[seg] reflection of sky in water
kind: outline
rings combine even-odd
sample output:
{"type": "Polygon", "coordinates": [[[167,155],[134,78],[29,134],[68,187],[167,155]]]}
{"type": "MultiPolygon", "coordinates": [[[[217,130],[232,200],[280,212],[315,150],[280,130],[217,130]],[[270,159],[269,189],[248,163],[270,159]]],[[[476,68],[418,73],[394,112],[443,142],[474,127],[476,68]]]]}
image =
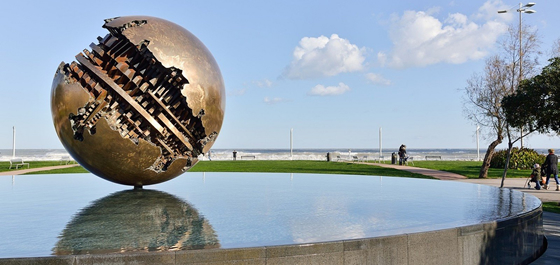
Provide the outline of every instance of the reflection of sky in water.
{"type": "MultiPolygon", "coordinates": [[[[539,207],[540,201],[534,197],[520,192],[486,186],[458,182],[385,177],[295,174],[196,173],[187,173],[166,183],[150,186],[150,189],[162,191],[182,202],[187,202],[213,229],[221,247],[225,248],[302,243],[378,236],[440,229],[475,224],[486,221],[505,218],[539,207]]],[[[0,235],[0,257],[50,256],[62,232],[80,212],[113,193],[130,188],[111,183],[89,174],[41,175],[17,176],[0,176],[0,235]]]]}

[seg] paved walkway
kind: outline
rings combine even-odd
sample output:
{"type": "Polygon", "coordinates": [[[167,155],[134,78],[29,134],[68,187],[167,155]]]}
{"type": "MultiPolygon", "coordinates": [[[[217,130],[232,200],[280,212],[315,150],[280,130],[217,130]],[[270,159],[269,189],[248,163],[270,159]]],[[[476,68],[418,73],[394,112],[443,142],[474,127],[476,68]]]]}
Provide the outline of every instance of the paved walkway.
{"type": "MultiPolygon", "coordinates": [[[[543,227],[548,240],[548,249],[539,259],[531,264],[538,265],[556,265],[560,264],[560,214],[547,212],[543,212],[543,227]]],[[[449,180],[494,186],[499,187],[501,184],[501,179],[468,179],[464,176],[453,173],[435,170],[406,166],[402,166],[390,164],[374,163],[364,163],[384,167],[408,171],[434,177],[443,180],[449,180]]],[[[556,184],[552,184],[551,190],[538,190],[527,188],[527,178],[514,178],[504,180],[504,187],[513,189],[533,195],[545,202],[550,201],[560,202],[560,191],[555,191],[556,184]]],[[[552,183],[555,181],[552,178],[552,183]]]]}
{"type": "Polygon", "coordinates": [[[433,177],[438,179],[445,180],[457,180],[466,179],[466,177],[461,175],[449,172],[442,171],[430,169],[401,165],[390,164],[378,163],[362,163],[365,164],[373,165],[387,168],[391,168],[401,170],[433,177]]]}
{"type": "MultiPolygon", "coordinates": [[[[554,183],[554,179],[551,180],[552,184],[548,191],[543,189],[539,190],[534,190],[534,183],[530,183],[532,188],[527,188],[527,178],[506,178],[504,182],[504,187],[523,192],[533,195],[539,198],[541,201],[546,202],[553,201],[560,202],[560,191],[555,191],[557,185],[554,183]]],[[[499,187],[501,183],[501,179],[465,179],[457,181],[479,184],[481,184],[499,187]]]]}
{"type": "Polygon", "coordinates": [[[8,171],[0,172],[0,176],[3,175],[19,175],[32,172],[43,171],[57,169],[67,168],[72,167],[79,166],[79,164],[71,164],[69,165],[65,165],[53,166],[37,168],[25,169],[16,170],[12,171],[8,171]]]}
{"type": "Polygon", "coordinates": [[[556,265],[560,264],[560,214],[558,214],[547,212],[543,212],[543,223],[545,234],[548,240],[548,248],[544,254],[537,260],[530,264],[535,265],[556,265]]]}
{"type": "MultiPolygon", "coordinates": [[[[442,180],[451,180],[472,183],[477,184],[481,184],[499,187],[501,184],[501,179],[469,179],[464,176],[454,173],[430,169],[421,168],[409,166],[402,166],[393,164],[373,163],[362,163],[372,165],[388,168],[391,168],[429,176],[442,180]]],[[[555,191],[556,185],[552,178],[551,187],[549,190],[540,189],[542,190],[537,190],[527,187],[527,178],[507,178],[504,182],[504,187],[531,194],[539,198],[542,202],[556,201],[560,201],[560,191],[555,191]]],[[[532,187],[534,187],[534,183],[532,183],[532,187]]]]}

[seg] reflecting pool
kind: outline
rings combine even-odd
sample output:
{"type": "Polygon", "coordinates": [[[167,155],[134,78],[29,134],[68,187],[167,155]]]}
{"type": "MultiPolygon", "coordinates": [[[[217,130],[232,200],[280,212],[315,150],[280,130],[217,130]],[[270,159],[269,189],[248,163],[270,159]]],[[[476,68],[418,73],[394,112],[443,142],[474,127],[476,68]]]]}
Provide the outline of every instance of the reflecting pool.
{"type": "Polygon", "coordinates": [[[186,173],[178,178],[138,191],[103,180],[91,174],[79,174],[0,176],[0,258],[13,257],[33,257],[55,255],[141,251],[169,251],[183,249],[254,247],[353,239],[435,230],[510,218],[539,207],[541,202],[536,197],[512,190],[459,182],[389,177],[315,174],[241,173],[186,173]]]}

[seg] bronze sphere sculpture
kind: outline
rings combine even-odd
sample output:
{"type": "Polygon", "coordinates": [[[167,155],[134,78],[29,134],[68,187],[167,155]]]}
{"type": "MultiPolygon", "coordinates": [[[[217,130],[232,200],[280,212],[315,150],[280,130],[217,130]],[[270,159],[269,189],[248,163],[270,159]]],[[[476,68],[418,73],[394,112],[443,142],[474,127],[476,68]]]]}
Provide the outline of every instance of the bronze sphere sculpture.
{"type": "Polygon", "coordinates": [[[62,62],[58,68],[53,81],[51,93],[51,111],[56,132],[63,145],[72,157],[86,169],[104,179],[126,185],[141,186],[164,182],[175,177],[194,166],[198,161],[198,156],[207,152],[213,144],[222,126],[225,107],[224,83],[217,63],[203,43],[187,30],[173,23],[159,18],[143,16],[108,18],[103,26],[110,32],[104,37],[98,37],[98,44],[90,43],[90,49],[78,54],[75,61],[69,64],[62,62]]]}

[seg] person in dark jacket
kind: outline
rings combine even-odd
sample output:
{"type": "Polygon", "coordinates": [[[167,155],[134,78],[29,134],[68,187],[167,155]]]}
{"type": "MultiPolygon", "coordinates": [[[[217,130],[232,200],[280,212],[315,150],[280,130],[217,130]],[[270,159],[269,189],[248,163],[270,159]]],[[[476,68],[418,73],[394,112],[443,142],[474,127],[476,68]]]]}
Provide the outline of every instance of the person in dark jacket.
{"type": "Polygon", "coordinates": [[[549,188],[549,184],[550,176],[553,174],[557,185],[556,190],[556,191],[560,191],[560,183],[558,179],[558,158],[554,153],[554,149],[548,149],[549,153],[545,160],[545,161],[542,167],[546,169],[546,176],[547,176],[545,185],[543,187],[545,190],[549,188]]]}
{"type": "Polygon", "coordinates": [[[399,156],[399,165],[402,165],[406,163],[406,158],[407,160],[406,153],[406,145],[402,144],[399,148],[398,154],[399,156]]]}

